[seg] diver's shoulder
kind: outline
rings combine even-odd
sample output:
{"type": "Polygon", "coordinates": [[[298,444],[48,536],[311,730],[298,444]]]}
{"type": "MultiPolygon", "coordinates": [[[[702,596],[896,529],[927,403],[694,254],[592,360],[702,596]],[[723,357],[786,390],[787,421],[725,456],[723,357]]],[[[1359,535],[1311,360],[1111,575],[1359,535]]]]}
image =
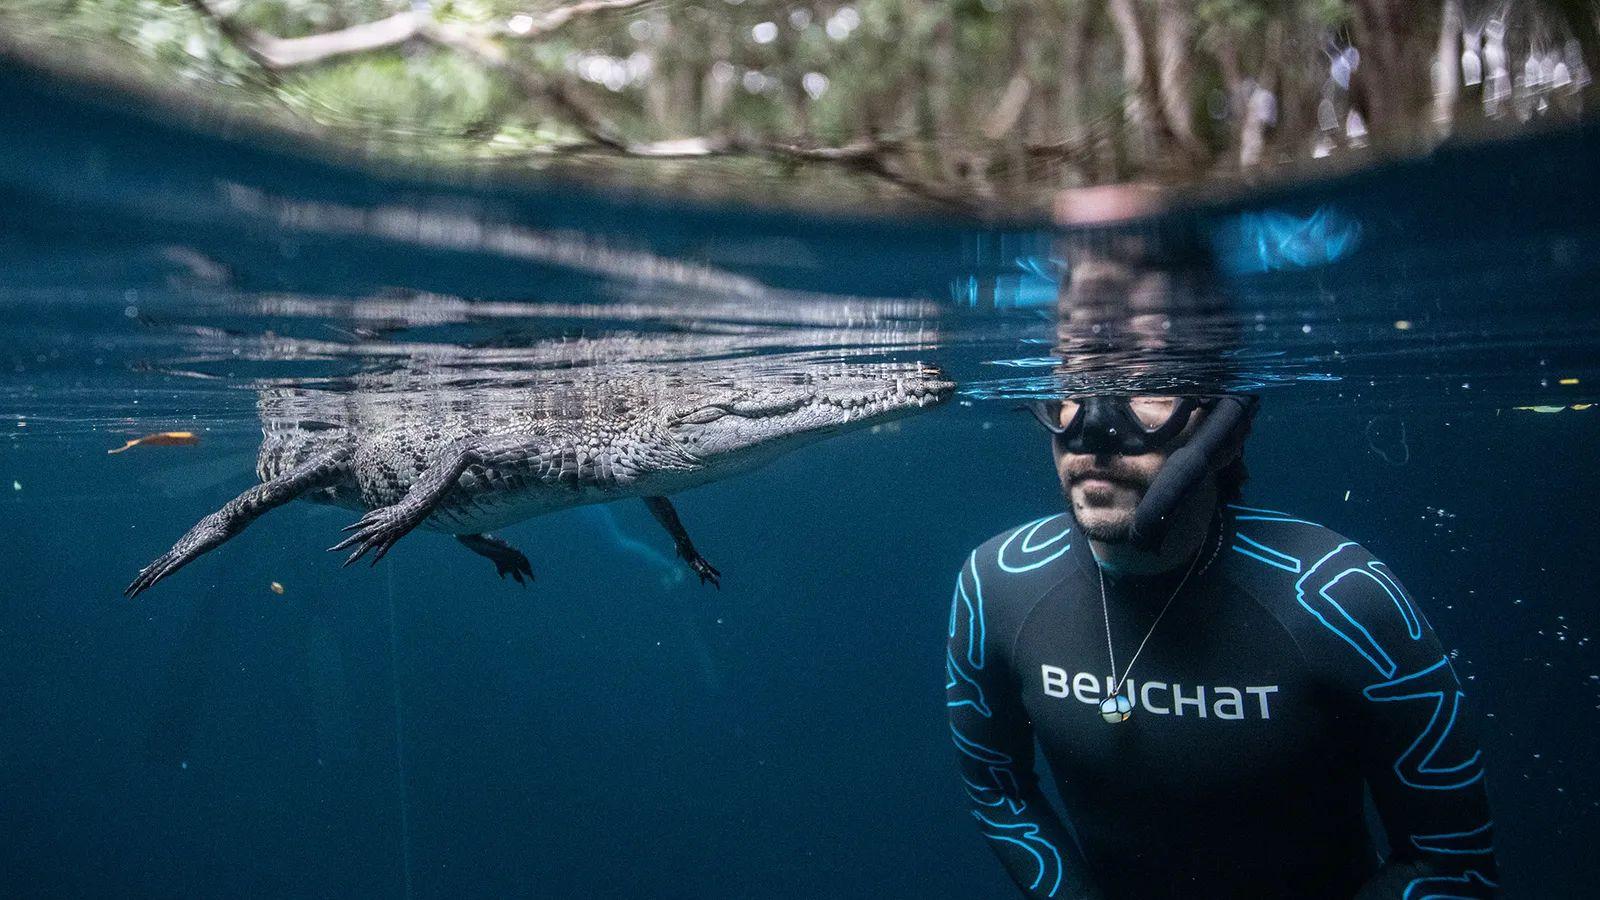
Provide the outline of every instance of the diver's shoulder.
{"type": "Polygon", "coordinates": [[[974,549],[967,560],[968,567],[988,581],[1003,581],[1021,586],[1058,580],[1065,567],[1073,565],[1071,554],[1075,544],[1083,540],[1070,513],[1062,512],[1039,517],[1001,531],[974,549]]]}
{"type": "Polygon", "coordinates": [[[1233,582],[1276,616],[1310,660],[1335,666],[1338,672],[1365,659],[1381,673],[1393,674],[1397,660],[1408,654],[1429,656],[1437,651],[1437,643],[1419,606],[1389,567],[1360,544],[1323,525],[1286,513],[1247,507],[1230,506],[1234,524],[1231,555],[1233,582]]]}
{"type": "Polygon", "coordinates": [[[985,645],[1001,658],[1010,655],[1015,639],[1035,611],[1070,574],[1082,569],[1073,557],[1073,551],[1083,552],[1075,522],[1070,514],[1046,515],[1006,529],[973,549],[962,561],[953,593],[949,631],[951,642],[985,645]]]}
{"type": "Polygon", "coordinates": [[[1234,549],[1249,557],[1251,550],[1276,550],[1276,554],[1267,554],[1272,561],[1287,562],[1279,558],[1279,554],[1299,560],[1312,559],[1337,551],[1367,553],[1360,544],[1327,526],[1292,513],[1271,509],[1229,504],[1226,509],[1233,525],[1234,549]]]}

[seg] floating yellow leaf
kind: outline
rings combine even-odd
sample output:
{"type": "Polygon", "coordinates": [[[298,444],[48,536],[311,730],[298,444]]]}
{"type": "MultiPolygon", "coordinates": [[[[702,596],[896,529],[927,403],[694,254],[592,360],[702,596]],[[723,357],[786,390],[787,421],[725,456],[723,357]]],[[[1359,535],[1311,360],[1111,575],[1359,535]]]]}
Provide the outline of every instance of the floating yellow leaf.
{"type": "Polygon", "coordinates": [[[128,440],[122,447],[108,450],[108,454],[115,454],[123,452],[135,446],[144,445],[173,446],[198,444],[200,438],[192,432],[184,431],[173,431],[149,434],[142,437],[128,440]]]}

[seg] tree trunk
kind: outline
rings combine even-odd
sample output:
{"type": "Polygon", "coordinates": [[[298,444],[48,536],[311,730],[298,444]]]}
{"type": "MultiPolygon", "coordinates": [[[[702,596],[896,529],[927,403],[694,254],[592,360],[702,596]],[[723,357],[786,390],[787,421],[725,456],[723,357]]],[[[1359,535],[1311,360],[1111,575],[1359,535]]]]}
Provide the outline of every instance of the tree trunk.
{"type": "Polygon", "coordinates": [[[1157,0],[1156,57],[1160,107],[1167,129],[1180,149],[1194,162],[1202,162],[1207,154],[1204,146],[1195,132],[1193,117],[1195,99],[1194,74],[1191,55],[1194,51],[1195,35],[1194,21],[1188,10],[1190,4],[1184,0],[1157,0]]]}
{"type": "Polygon", "coordinates": [[[1406,0],[1352,0],[1354,44],[1362,55],[1359,70],[1354,76],[1353,87],[1364,103],[1368,127],[1375,134],[1403,137],[1413,133],[1428,113],[1426,94],[1431,83],[1427,66],[1433,59],[1433,48],[1418,36],[1428,30],[1431,7],[1406,0]]]}
{"type": "Polygon", "coordinates": [[[645,89],[646,113],[657,134],[671,134],[673,126],[673,104],[671,80],[669,74],[673,65],[668,49],[675,37],[671,20],[663,13],[658,11],[650,16],[652,41],[650,49],[652,64],[651,78],[647,79],[645,89]]]}
{"type": "Polygon", "coordinates": [[[1091,68],[1089,35],[1091,24],[1091,14],[1085,3],[1069,3],[1060,46],[1061,62],[1058,72],[1060,115],[1064,137],[1071,143],[1080,143],[1084,140],[1089,118],[1087,107],[1087,87],[1091,68]]]}
{"type": "Polygon", "coordinates": [[[1461,72],[1460,68],[1463,15],[1461,0],[1442,0],[1440,26],[1432,73],[1433,93],[1433,119],[1442,134],[1448,134],[1452,128],[1461,90],[1461,72]]]}
{"type": "Polygon", "coordinates": [[[726,129],[726,114],[734,89],[734,82],[732,77],[721,80],[717,79],[718,64],[727,62],[732,53],[731,41],[724,29],[713,28],[708,42],[711,63],[701,81],[701,91],[699,115],[699,128],[703,133],[719,135],[726,129]]]}
{"type": "MultiPolygon", "coordinates": [[[[1583,60],[1593,79],[1600,78],[1600,17],[1597,13],[1593,0],[1553,0],[1574,38],[1578,40],[1583,60]]],[[[1595,94],[1600,88],[1600,82],[1592,80],[1585,90],[1585,103],[1593,100],[1595,94]]]]}
{"type": "Polygon", "coordinates": [[[1153,159],[1160,151],[1154,118],[1156,103],[1152,102],[1154,91],[1147,73],[1147,51],[1137,12],[1131,0],[1108,0],[1107,7],[1121,44],[1122,58],[1124,133],[1129,157],[1137,164],[1153,159]]]}

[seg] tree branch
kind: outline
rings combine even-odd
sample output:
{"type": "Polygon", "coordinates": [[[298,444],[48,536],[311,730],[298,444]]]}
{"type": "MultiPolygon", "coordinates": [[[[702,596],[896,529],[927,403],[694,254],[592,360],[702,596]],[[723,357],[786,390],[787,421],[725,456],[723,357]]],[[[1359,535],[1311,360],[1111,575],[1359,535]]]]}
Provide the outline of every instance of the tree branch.
{"type": "MultiPolygon", "coordinates": [[[[878,177],[927,200],[971,210],[971,199],[945,186],[916,177],[891,161],[905,149],[898,141],[867,140],[837,147],[818,147],[784,143],[698,137],[639,143],[627,141],[609,121],[583,104],[563,82],[514,63],[497,39],[527,39],[545,35],[581,15],[640,6],[652,0],[584,0],[541,14],[487,27],[435,22],[427,12],[406,11],[384,19],[321,34],[285,39],[244,27],[211,0],[185,0],[192,7],[214,23],[220,32],[271,74],[394,46],[413,40],[424,41],[468,56],[486,69],[510,78],[525,96],[542,98],[561,113],[566,124],[583,134],[588,143],[570,145],[557,152],[571,153],[595,150],[635,158],[664,159],[721,156],[762,156],[786,162],[836,164],[878,177]]],[[[1062,153],[1063,145],[1043,150],[1047,155],[1062,153]]]]}
{"type": "Polygon", "coordinates": [[[324,33],[295,38],[283,38],[239,25],[230,15],[211,0],[186,0],[189,6],[206,17],[264,68],[279,71],[314,65],[345,56],[361,54],[403,44],[408,41],[431,35],[445,42],[488,41],[492,39],[527,40],[543,37],[576,18],[604,11],[627,9],[644,5],[652,0],[586,0],[553,9],[538,16],[518,16],[508,21],[482,25],[435,22],[430,13],[408,10],[383,19],[324,33]]]}

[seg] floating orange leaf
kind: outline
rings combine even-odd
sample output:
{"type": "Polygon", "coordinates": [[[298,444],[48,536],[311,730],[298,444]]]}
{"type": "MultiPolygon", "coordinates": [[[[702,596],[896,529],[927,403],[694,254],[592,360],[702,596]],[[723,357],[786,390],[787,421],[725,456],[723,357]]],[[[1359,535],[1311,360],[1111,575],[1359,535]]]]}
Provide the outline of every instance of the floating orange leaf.
{"type": "Polygon", "coordinates": [[[108,454],[117,454],[139,445],[178,446],[197,445],[199,441],[198,436],[192,432],[184,431],[172,431],[149,434],[138,438],[128,440],[122,447],[108,450],[108,454]]]}

